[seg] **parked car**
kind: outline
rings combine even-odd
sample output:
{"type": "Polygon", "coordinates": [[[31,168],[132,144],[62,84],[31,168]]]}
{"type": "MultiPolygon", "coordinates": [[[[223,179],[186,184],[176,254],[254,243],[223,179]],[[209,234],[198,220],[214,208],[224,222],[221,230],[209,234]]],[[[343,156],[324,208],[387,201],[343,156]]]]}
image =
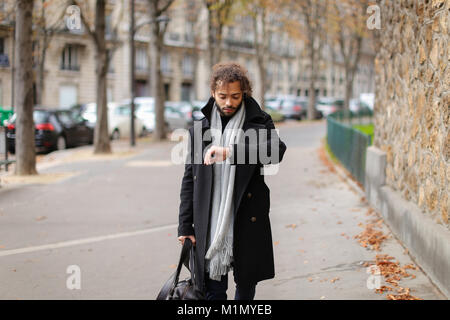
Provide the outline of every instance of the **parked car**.
{"type": "Polygon", "coordinates": [[[187,123],[181,125],[185,125],[188,127],[193,124],[194,119],[193,116],[193,107],[190,102],[184,101],[166,101],[165,104],[166,111],[171,111],[169,112],[177,111],[181,112],[183,116],[187,121],[187,123]]]}
{"type": "Polygon", "coordinates": [[[274,122],[279,122],[284,121],[284,117],[282,113],[281,113],[276,109],[273,107],[269,105],[266,105],[265,108],[265,112],[267,112],[271,117],[274,122]]]}
{"type": "MultiPolygon", "coordinates": [[[[136,97],[134,101],[136,109],[136,117],[142,121],[144,125],[146,132],[153,132],[155,128],[155,101],[153,97],[136,97]]],[[[191,122],[190,120],[186,118],[183,112],[174,107],[169,104],[165,106],[165,124],[168,130],[173,130],[179,128],[188,128],[191,122]]],[[[123,101],[123,105],[130,106],[130,100],[128,99],[123,101]]]]}
{"type": "MultiPolygon", "coordinates": [[[[36,151],[47,151],[60,150],[79,145],[93,143],[94,129],[87,121],[69,109],[49,109],[38,107],[33,110],[33,118],[35,126],[35,139],[36,151]]],[[[10,153],[15,153],[15,129],[16,113],[7,121],[7,131],[6,133],[8,149],[10,153]]]]}
{"type": "MultiPolygon", "coordinates": [[[[266,98],[266,107],[279,110],[283,114],[284,118],[288,119],[292,119],[301,120],[307,118],[308,101],[308,97],[304,97],[289,95],[277,95],[279,96],[270,97],[266,98]]],[[[320,119],[323,115],[319,112],[316,112],[315,119],[320,119]]]]}
{"type": "Polygon", "coordinates": [[[316,109],[318,110],[322,113],[324,117],[326,117],[334,112],[341,110],[343,110],[344,102],[342,99],[330,98],[332,97],[328,98],[322,97],[324,98],[320,98],[317,100],[316,109]]]}
{"type": "MultiPolygon", "coordinates": [[[[118,139],[124,137],[129,137],[131,133],[131,123],[130,119],[131,111],[129,105],[119,105],[113,102],[109,102],[107,105],[108,111],[108,134],[112,140],[118,139]]],[[[96,103],[87,103],[84,111],[81,116],[86,119],[91,125],[95,126],[97,119],[96,103]]],[[[142,120],[136,117],[135,122],[135,126],[136,132],[139,136],[143,136],[146,131],[145,125],[142,120]]]]}

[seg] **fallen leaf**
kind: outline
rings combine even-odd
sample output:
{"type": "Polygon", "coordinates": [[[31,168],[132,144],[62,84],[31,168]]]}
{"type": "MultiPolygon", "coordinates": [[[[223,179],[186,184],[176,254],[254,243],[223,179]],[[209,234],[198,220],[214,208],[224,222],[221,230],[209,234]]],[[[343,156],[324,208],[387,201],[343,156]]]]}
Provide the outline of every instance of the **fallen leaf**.
{"type": "Polygon", "coordinates": [[[286,228],[290,228],[294,229],[298,226],[295,224],[290,224],[285,226],[286,228]]]}
{"type": "Polygon", "coordinates": [[[300,237],[299,236],[298,240],[304,240],[304,238],[300,237]]]}
{"type": "Polygon", "coordinates": [[[35,219],[37,221],[41,221],[46,219],[48,217],[44,216],[40,216],[35,219]]]}
{"type": "Polygon", "coordinates": [[[337,224],[342,224],[342,221],[338,221],[337,224]]]}
{"type": "Polygon", "coordinates": [[[169,266],[169,268],[173,268],[172,269],[177,267],[177,265],[175,264],[173,264],[169,266]]]}
{"type": "Polygon", "coordinates": [[[279,241],[275,241],[274,244],[275,245],[279,245],[279,241]]]}
{"type": "Polygon", "coordinates": [[[330,282],[333,283],[341,278],[337,277],[336,277],[332,279],[331,278],[330,282]]]}

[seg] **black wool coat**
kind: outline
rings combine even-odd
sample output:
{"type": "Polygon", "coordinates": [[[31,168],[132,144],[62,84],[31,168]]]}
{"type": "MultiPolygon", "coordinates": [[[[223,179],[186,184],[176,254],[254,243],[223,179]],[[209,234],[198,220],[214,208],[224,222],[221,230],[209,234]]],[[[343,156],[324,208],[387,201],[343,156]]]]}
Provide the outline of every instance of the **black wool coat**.
{"type": "MultiPolygon", "coordinates": [[[[270,199],[270,191],[265,182],[261,170],[264,164],[274,164],[281,161],[286,150],[286,146],[275,132],[270,130],[275,128],[271,117],[259,107],[258,103],[251,97],[245,97],[246,114],[243,126],[244,134],[248,129],[263,130],[267,131],[267,136],[257,140],[246,139],[237,144],[233,145],[232,165],[236,165],[234,192],[234,216],[233,265],[235,281],[242,284],[253,283],[274,277],[274,266],[273,247],[269,217],[270,199]],[[247,155],[262,148],[270,153],[272,144],[278,144],[278,160],[268,162],[266,157],[259,157],[255,160],[247,155]],[[239,150],[245,150],[245,162],[237,161],[239,150]]],[[[196,258],[197,266],[195,274],[199,289],[205,291],[205,259],[208,231],[210,219],[213,179],[213,165],[203,165],[203,157],[205,150],[211,143],[211,139],[204,141],[203,135],[210,127],[211,114],[215,99],[211,97],[206,105],[201,110],[205,117],[189,129],[190,136],[189,151],[182,180],[180,198],[178,236],[196,235],[196,258]],[[199,136],[194,134],[194,128],[199,132],[199,136]]]]}

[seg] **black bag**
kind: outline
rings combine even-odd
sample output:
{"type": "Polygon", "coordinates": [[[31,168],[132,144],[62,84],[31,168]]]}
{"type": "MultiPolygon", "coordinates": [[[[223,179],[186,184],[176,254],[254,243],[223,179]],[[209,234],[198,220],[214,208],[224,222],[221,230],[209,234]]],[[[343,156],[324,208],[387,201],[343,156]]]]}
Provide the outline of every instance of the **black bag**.
{"type": "Polygon", "coordinates": [[[189,238],[186,238],[183,245],[177,269],[172,276],[168,279],[159,293],[156,300],[203,300],[204,296],[198,287],[195,280],[195,248],[189,238]],[[191,273],[191,277],[185,280],[179,281],[179,277],[183,263],[191,273]]]}

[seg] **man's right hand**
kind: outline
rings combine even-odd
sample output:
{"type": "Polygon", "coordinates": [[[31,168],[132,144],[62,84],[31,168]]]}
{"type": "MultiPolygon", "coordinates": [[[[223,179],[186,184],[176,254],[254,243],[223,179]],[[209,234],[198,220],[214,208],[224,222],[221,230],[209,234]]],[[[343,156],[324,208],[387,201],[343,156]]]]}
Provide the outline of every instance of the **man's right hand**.
{"type": "Polygon", "coordinates": [[[196,242],[195,236],[193,235],[189,235],[191,236],[182,236],[178,237],[178,240],[182,243],[180,244],[184,245],[184,240],[187,238],[189,238],[194,246],[195,246],[196,242]]]}

